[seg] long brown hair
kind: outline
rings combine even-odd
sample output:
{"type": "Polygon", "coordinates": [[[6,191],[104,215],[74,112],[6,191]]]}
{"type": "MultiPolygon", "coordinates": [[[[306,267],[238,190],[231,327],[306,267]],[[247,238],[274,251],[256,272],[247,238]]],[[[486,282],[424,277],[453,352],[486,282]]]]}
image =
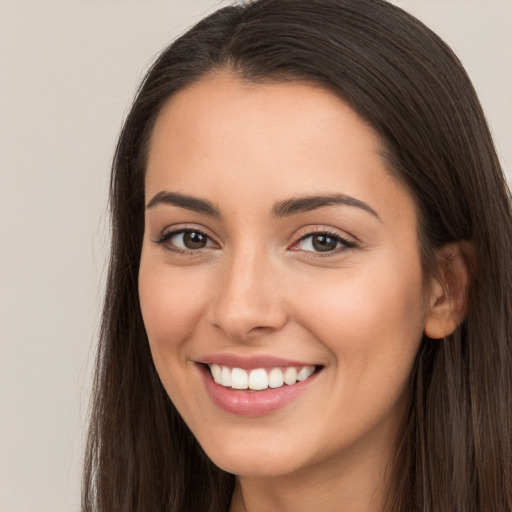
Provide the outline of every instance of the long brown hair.
{"type": "Polygon", "coordinates": [[[165,393],[154,368],[140,311],[137,282],[144,223],[144,169],[149,137],[161,107],[175,92],[215,70],[227,68],[247,80],[306,80],[337,94],[377,130],[385,144],[390,168],[414,196],[419,214],[422,263],[426,277],[435,271],[434,250],[452,241],[469,240],[474,246],[475,264],[466,319],[452,335],[441,341],[423,339],[411,379],[412,402],[395,462],[394,479],[388,495],[391,511],[512,512],[512,217],[509,193],[477,95],[460,63],[446,44],[415,18],[383,0],[257,0],[221,9],[203,20],[165,49],[144,79],[120,135],[114,159],[111,182],[112,248],[95,378],[83,489],[83,512],[226,512],[233,489],[234,476],[221,471],[206,457],[165,393]]]}

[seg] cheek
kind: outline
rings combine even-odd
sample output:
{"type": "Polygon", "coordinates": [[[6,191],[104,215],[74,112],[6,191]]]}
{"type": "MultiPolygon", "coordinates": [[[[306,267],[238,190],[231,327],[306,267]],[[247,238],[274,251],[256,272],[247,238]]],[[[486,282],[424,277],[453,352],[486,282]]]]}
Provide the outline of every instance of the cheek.
{"type": "MultiPolygon", "coordinates": [[[[413,272],[407,276],[391,272],[386,276],[381,272],[360,274],[356,271],[347,273],[337,282],[326,281],[321,287],[311,287],[307,299],[303,298],[299,315],[305,328],[329,350],[333,359],[332,370],[327,374],[331,391],[330,408],[325,410],[327,424],[343,426],[349,439],[354,439],[378,425],[387,424],[394,430],[406,406],[408,383],[414,362],[422,337],[424,317],[421,273],[413,272]],[[344,411],[344,419],[340,424],[339,411],[344,411]]],[[[332,443],[339,443],[334,430],[326,429],[325,436],[332,436],[332,443]]]]}
{"type": "Polygon", "coordinates": [[[192,335],[193,331],[199,322],[207,306],[208,278],[197,272],[192,276],[190,272],[180,268],[168,266],[153,262],[143,254],[139,274],[139,292],[142,315],[155,361],[158,355],[162,355],[167,352],[177,351],[184,342],[192,335]]]}
{"type": "Polygon", "coordinates": [[[380,265],[373,268],[365,267],[364,274],[356,269],[348,269],[340,275],[339,280],[326,278],[322,283],[309,287],[308,295],[302,294],[301,317],[304,326],[329,348],[336,360],[337,366],[343,370],[344,379],[357,374],[357,379],[361,378],[361,372],[366,372],[369,379],[378,374],[383,378],[387,374],[405,379],[409,372],[421,340],[424,326],[425,308],[421,270],[419,266],[412,268],[380,265]]]}
{"type": "Polygon", "coordinates": [[[139,274],[139,291],[141,310],[153,360],[159,377],[171,400],[184,417],[185,421],[193,416],[188,409],[187,397],[197,391],[192,388],[189,372],[194,371],[187,357],[187,343],[192,337],[205,311],[208,283],[206,276],[199,277],[197,271],[194,278],[183,268],[173,267],[145,258],[143,253],[139,274]]]}

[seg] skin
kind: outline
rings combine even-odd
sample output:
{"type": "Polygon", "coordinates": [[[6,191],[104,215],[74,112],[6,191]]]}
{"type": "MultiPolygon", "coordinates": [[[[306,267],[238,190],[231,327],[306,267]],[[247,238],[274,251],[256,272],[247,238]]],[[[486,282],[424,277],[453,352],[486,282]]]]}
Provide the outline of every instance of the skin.
{"type": "Polygon", "coordinates": [[[435,337],[454,326],[440,284],[428,287],[421,270],[415,204],[407,190],[391,175],[381,154],[382,144],[375,132],[339,98],[318,88],[298,83],[246,83],[226,72],[203,79],[174,95],[159,114],[150,143],[146,179],[146,204],[162,191],[181,193],[211,202],[220,212],[221,218],[163,202],[147,208],[139,278],[141,308],[156,368],[167,393],[209,457],[221,468],[239,476],[230,511],[268,511],[382,511],[390,466],[408,399],[407,386],[413,362],[425,330],[435,337]],[[215,405],[206,391],[195,362],[210,353],[262,354],[310,362],[324,367],[302,395],[275,413],[248,418],[229,413],[215,405]],[[332,205],[277,218],[271,214],[275,202],[306,195],[343,194],[364,202],[377,214],[355,206],[332,205]],[[326,254],[315,252],[309,233],[326,231],[346,239],[355,247],[339,246],[326,254]],[[178,235],[158,244],[166,233],[186,228],[209,236],[206,247],[182,253],[183,237],[178,235]]]}

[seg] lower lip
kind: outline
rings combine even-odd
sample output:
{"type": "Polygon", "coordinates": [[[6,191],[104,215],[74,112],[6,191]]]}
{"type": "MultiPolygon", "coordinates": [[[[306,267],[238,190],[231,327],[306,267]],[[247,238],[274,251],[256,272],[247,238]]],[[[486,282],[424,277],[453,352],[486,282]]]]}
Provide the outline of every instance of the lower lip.
{"type": "Polygon", "coordinates": [[[222,409],[230,413],[248,417],[266,415],[281,409],[304,393],[307,389],[316,379],[317,373],[305,380],[292,385],[285,385],[279,388],[268,388],[262,391],[250,392],[243,390],[234,390],[218,384],[213,380],[209,371],[204,365],[199,364],[198,367],[206,389],[214,403],[222,409]]]}

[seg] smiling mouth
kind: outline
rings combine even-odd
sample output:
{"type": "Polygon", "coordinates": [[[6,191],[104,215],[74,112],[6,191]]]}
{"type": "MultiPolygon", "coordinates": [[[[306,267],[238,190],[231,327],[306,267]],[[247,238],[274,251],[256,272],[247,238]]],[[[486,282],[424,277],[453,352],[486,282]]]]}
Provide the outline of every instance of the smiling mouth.
{"type": "Polygon", "coordinates": [[[307,380],[314,374],[319,372],[322,368],[321,366],[315,366],[289,367],[259,368],[248,370],[240,368],[224,366],[216,364],[206,364],[211,376],[216,383],[226,388],[235,390],[260,391],[279,388],[286,386],[292,386],[297,383],[307,380]]]}

